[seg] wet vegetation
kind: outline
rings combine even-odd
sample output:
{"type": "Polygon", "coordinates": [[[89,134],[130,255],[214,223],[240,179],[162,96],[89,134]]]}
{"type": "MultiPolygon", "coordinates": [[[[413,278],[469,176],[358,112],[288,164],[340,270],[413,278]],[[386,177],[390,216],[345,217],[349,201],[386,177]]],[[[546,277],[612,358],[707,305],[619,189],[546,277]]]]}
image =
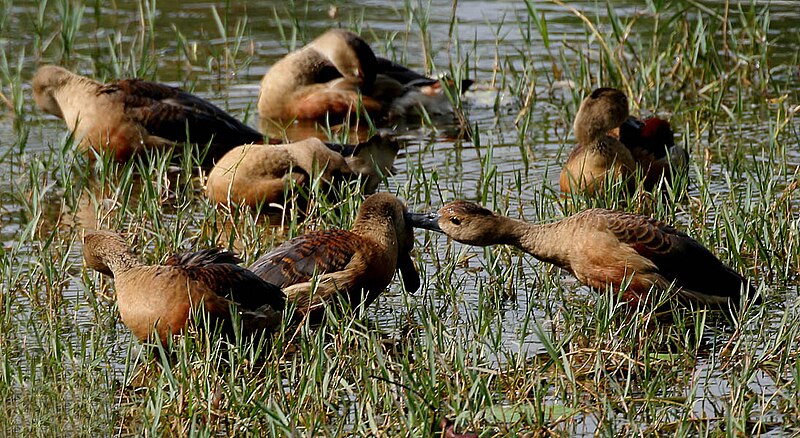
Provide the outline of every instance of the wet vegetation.
{"type": "MultiPolygon", "coordinates": [[[[800,88],[798,14],[793,3],[649,1],[633,6],[609,2],[458,2],[455,6],[406,1],[404,5],[322,7],[312,2],[226,3],[7,1],[0,7],[0,335],[0,435],[371,435],[432,436],[446,418],[456,429],[486,436],[658,435],[663,436],[791,435],[800,432],[799,302],[800,266],[800,88]],[[112,281],[86,268],[80,254],[83,229],[123,230],[142,260],[155,264],[177,251],[219,246],[234,249],[249,263],[284,240],[307,230],[351,226],[362,199],[357,181],[337,188],[340,198],[315,196],[319,185],[311,185],[306,215],[290,206],[281,214],[260,216],[251,209],[216,207],[203,196],[203,145],[185,145],[120,164],[79,154],[62,121],[36,111],[30,96],[30,78],[37,65],[51,62],[98,79],[140,77],[181,86],[206,98],[255,127],[259,77],[277,58],[337,25],[358,31],[379,54],[421,70],[477,80],[466,96],[452,95],[459,116],[447,126],[422,117],[422,124],[394,127],[405,147],[380,189],[401,195],[414,210],[434,209],[451,199],[469,199],[510,216],[543,223],[593,205],[642,212],[677,225],[755,283],[765,301],[732,321],[702,309],[678,308],[661,316],[648,307],[630,313],[615,291],[592,291],[565,273],[509,247],[473,248],[418,230],[415,255],[424,283],[416,295],[405,294],[397,279],[371,307],[353,312],[329,305],[323,325],[285,323],[270,339],[241,339],[223,349],[215,333],[191,333],[177,338],[169,351],[140,344],[118,319],[112,281]],[[557,175],[575,141],[570,126],[582,96],[599,86],[616,86],[627,93],[634,113],[668,118],[690,155],[689,181],[678,181],[663,197],[609,189],[601,198],[561,197],[557,175]]],[[[333,130],[330,136],[345,139],[348,133],[333,130]]]]}

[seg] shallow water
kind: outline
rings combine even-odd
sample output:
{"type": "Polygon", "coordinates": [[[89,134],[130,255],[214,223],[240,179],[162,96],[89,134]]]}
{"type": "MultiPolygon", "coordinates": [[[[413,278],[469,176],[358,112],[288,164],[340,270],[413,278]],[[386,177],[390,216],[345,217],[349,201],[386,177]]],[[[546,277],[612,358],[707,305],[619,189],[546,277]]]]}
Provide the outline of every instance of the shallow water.
{"type": "MultiPolygon", "coordinates": [[[[17,1],[6,14],[6,24],[1,39],[9,64],[16,65],[24,49],[22,76],[26,83],[25,120],[30,129],[28,140],[19,146],[20,133],[8,111],[0,120],[0,238],[7,248],[30,220],[20,201],[9,194],[13,188],[25,184],[24,156],[42,156],[61,146],[66,132],[62,121],[37,111],[29,98],[28,80],[39,63],[63,63],[84,74],[100,78],[140,75],[188,88],[258,127],[255,109],[259,80],[268,67],[292,47],[282,36],[273,16],[298,17],[306,32],[298,36],[299,44],[336,25],[359,28],[376,52],[420,70],[426,70],[419,30],[409,27],[402,8],[386,1],[342,2],[336,19],[329,18],[327,7],[308,7],[309,11],[289,12],[287,2],[238,2],[229,6],[193,1],[159,3],[153,40],[146,43],[156,48],[157,58],[142,66],[135,55],[143,43],[133,36],[141,21],[139,2],[119,1],[112,7],[85,9],[71,59],[61,60],[59,35],[45,34],[42,39],[50,41],[43,53],[37,53],[39,36],[35,36],[36,2],[17,1]],[[246,13],[247,23],[242,39],[221,35],[213,19],[212,7],[230,22],[229,33],[246,13]],[[232,64],[206,68],[202,61],[211,52],[229,50],[241,43],[232,64]],[[185,51],[179,41],[180,37],[189,42],[185,51]],[[122,65],[122,71],[114,71],[113,65],[122,65]]],[[[399,128],[405,145],[395,165],[399,172],[389,180],[389,191],[415,189],[418,179],[408,177],[418,165],[439,181],[439,190],[427,198],[410,194],[412,208],[427,209],[454,198],[481,199],[482,191],[488,191],[488,206],[534,221],[554,219],[561,214],[553,201],[541,199],[556,184],[560,168],[573,143],[569,124],[581,94],[568,81],[577,75],[566,73],[562,81],[547,81],[553,77],[549,53],[560,53],[568,65],[576,66],[586,53],[597,60],[596,45],[586,48],[587,32],[574,15],[557,4],[536,5],[547,18],[551,46],[547,48],[529,21],[525,2],[459,1],[457,11],[458,46],[447,36],[453,16],[450,2],[432,1],[426,30],[435,54],[433,73],[441,72],[455,56],[456,49],[469,54],[468,70],[477,83],[464,97],[468,119],[480,132],[480,145],[467,138],[454,139],[447,129],[399,128]],[[509,90],[526,67],[539,75],[532,90],[525,89],[513,95],[509,90]],[[516,124],[525,96],[533,96],[530,123],[522,128],[516,124]],[[496,167],[496,177],[484,185],[485,171],[496,167]]],[[[716,126],[716,134],[691,131],[687,112],[680,91],[672,90],[663,95],[657,107],[648,101],[641,113],[654,112],[671,118],[698,168],[703,169],[701,162],[705,148],[724,152],[750,146],[757,152],[768,140],[773,115],[764,99],[737,109],[739,124],[716,126]],[[720,138],[736,143],[719,145],[720,138]]],[[[536,261],[515,253],[510,257],[517,265],[508,299],[495,302],[493,325],[503,332],[504,351],[530,357],[543,351],[542,345],[526,326],[529,317],[547,323],[547,315],[536,300],[552,295],[535,290],[543,270],[536,261]]],[[[800,89],[800,72],[796,63],[800,40],[785,35],[796,30],[800,12],[794,1],[771,1],[768,39],[776,40],[770,61],[774,79],[792,84],[795,97],[800,89]]],[[[456,267],[451,280],[463,282],[463,302],[452,304],[462,314],[474,316],[482,305],[483,289],[499,290],[505,287],[492,284],[490,252],[454,244],[448,252],[445,238],[433,237],[438,257],[476,255],[463,267],[456,267]]],[[[614,11],[620,18],[639,17],[631,32],[632,46],[653,40],[653,17],[636,2],[621,2],[614,11]]],[[[730,389],[714,375],[717,364],[700,360],[696,365],[697,378],[708,381],[706,403],[696,406],[697,415],[715,416],[714,399],[730,389]]],[[[374,308],[374,318],[388,326],[397,320],[393,313],[405,310],[396,284],[374,308]]],[[[78,324],[91,324],[91,312],[81,304],[85,290],[77,274],[63,298],[75,303],[78,324]]],[[[609,24],[605,3],[586,1],[569,3],[600,23],[603,33],[609,24]]],[[[800,166],[800,147],[784,138],[783,158],[788,169],[800,166]]],[[[721,178],[709,184],[714,195],[725,202],[725,194],[740,181],[721,178]]],[[[420,256],[427,264],[425,276],[432,282],[436,277],[430,247],[420,256]]],[[[589,294],[564,273],[550,272],[579,295],[589,294]]],[[[723,175],[719,161],[714,161],[706,171],[709,179],[723,175]]],[[[57,187],[49,187],[51,209],[61,209],[57,187]]],[[[795,296],[797,287],[773,288],[774,294],[795,296]]],[[[54,6],[45,12],[45,20],[60,20],[54,6]]],[[[723,2],[705,2],[701,5],[721,12],[723,2]]],[[[126,351],[121,347],[116,366],[123,370],[126,351]]],[[[789,120],[795,135],[800,129],[800,117],[789,120]]],[[[24,258],[37,248],[22,248],[17,254],[24,258]]],[[[587,419],[583,433],[592,433],[593,420],[587,419]]],[[[120,326],[120,344],[126,344],[127,332],[120,326]]],[[[285,32],[290,32],[290,18],[281,19],[285,32]]],[[[447,301],[430,290],[418,293],[447,301]]],[[[79,254],[70,254],[76,267],[81,265],[79,254]]],[[[690,187],[690,196],[701,196],[696,187],[690,187]]],[[[758,152],[746,160],[765,159],[758,152]]],[[[747,178],[743,173],[733,173],[732,178],[747,178]]],[[[494,357],[495,365],[505,359],[494,357]]],[[[753,191],[752,200],[762,195],[753,191]]],[[[780,318],[778,308],[772,318],[780,318]]]]}

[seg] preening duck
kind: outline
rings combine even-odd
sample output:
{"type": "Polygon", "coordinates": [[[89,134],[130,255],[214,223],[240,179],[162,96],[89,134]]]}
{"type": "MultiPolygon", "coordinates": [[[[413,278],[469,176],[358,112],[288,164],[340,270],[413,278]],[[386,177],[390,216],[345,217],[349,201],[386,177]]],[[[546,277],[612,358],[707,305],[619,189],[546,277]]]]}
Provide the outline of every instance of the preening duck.
{"type": "Polygon", "coordinates": [[[350,230],[336,229],[313,231],[289,240],[258,259],[249,269],[266,281],[281,287],[289,300],[296,302],[299,314],[305,314],[320,308],[338,294],[343,294],[353,307],[369,305],[390,283],[396,270],[400,271],[406,291],[412,292],[419,288],[420,279],[410,254],[413,247],[413,230],[407,220],[408,212],[402,201],[388,193],[378,193],[368,197],[362,205],[350,230]]]}
{"type": "Polygon", "coordinates": [[[86,231],[83,242],[84,258],[88,267],[113,277],[119,311],[123,321],[135,336],[143,341],[155,335],[165,344],[171,335],[180,333],[186,326],[194,309],[201,309],[208,314],[210,321],[221,324],[224,332],[230,332],[233,327],[231,323],[231,308],[239,312],[243,333],[248,334],[260,330],[272,330],[280,325],[285,304],[285,296],[278,286],[267,283],[253,273],[238,265],[242,261],[231,252],[216,248],[174,255],[161,265],[146,265],[134,254],[122,236],[111,231],[86,231]]]}
{"type": "Polygon", "coordinates": [[[309,186],[312,179],[319,174],[325,184],[362,177],[363,189],[366,194],[373,193],[382,179],[390,173],[399,147],[399,143],[389,136],[379,134],[353,147],[336,147],[313,138],[289,144],[275,145],[242,145],[231,150],[218,161],[208,176],[206,193],[211,200],[219,204],[236,203],[255,207],[285,203],[284,195],[290,180],[301,186],[309,186]]]}
{"type": "MultiPolygon", "coordinates": [[[[375,120],[386,118],[392,119],[406,116],[422,107],[431,115],[452,113],[452,106],[444,93],[438,80],[429,78],[393,62],[376,56],[368,44],[357,34],[341,29],[331,29],[302,48],[287,55],[270,68],[262,79],[258,105],[260,116],[265,119],[288,121],[299,120],[329,121],[338,123],[355,114],[367,114],[375,120]]],[[[466,80],[461,83],[462,91],[469,87],[472,81],[466,80]]]]}

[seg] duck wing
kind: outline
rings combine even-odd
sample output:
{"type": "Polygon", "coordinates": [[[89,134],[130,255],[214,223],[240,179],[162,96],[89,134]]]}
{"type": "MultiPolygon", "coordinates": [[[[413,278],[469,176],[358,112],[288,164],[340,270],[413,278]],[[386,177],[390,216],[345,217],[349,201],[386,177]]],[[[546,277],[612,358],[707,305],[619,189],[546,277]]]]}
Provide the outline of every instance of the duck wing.
{"type": "Polygon", "coordinates": [[[264,280],[284,288],[292,285],[309,281],[313,276],[344,270],[358,251],[360,244],[360,237],[349,231],[336,229],[308,233],[285,242],[260,258],[250,266],[250,270],[264,280]]]}
{"type": "Polygon", "coordinates": [[[235,302],[245,310],[258,310],[266,305],[277,311],[282,311],[285,306],[286,296],[279,287],[265,281],[249,270],[238,265],[241,261],[235,254],[229,251],[217,248],[173,255],[163,264],[180,270],[189,280],[205,289],[235,302]]]}
{"type": "MultiPolygon", "coordinates": [[[[440,80],[426,76],[404,66],[382,57],[376,57],[376,73],[385,75],[393,79],[406,86],[421,87],[431,86],[438,88],[440,80]]],[[[461,81],[461,91],[464,92],[475,82],[469,79],[465,79],[461,81]]]]}
{"type": "Polygon", "coordinates": [[[108,94],[115,93],[122,99],[126,112],[130,118],[140,124],[152,135],[176,142],[187,141],[187,131],[190,135],[192,141],[202,144],[214,141],[213,145],[232,147],[248,143],[263,143],[263,135],[256,130],[244,124],[210,102],[177,87],[136,79],[125,79],[104,85],[98,92],[108,94]]]}
{"type": "Polygon", "coordinates": [[[420,86],[437,84],[438,80],[430,78],[404,66],[382,57],[376,57],[376,73],[388,76],[402,84],[407,85],[415,85],[420,86]]]}
{"type": "Polygon", "coordinates": [[[657,268],[658,274],[682,289],[684,295],[695,300],[708,303],[724,303],[731,299],[733,304],[738,303],[742,286],[752,287],[746,279],[720,261],[713,253],[700,243],[686,234],[667,224],[646,216],[605,210],[603,215],[608,229],[623,243],[627,244],[642,256],[650,260],[657,268]]]}

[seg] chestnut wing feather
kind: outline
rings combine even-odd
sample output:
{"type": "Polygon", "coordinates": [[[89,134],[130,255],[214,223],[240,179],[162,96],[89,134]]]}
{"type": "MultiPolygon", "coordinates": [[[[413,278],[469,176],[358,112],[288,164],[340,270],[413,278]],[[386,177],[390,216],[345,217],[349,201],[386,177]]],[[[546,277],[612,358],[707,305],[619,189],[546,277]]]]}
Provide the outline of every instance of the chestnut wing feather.
{"type": "Polygon", "coordinates": [[[604,215],[608,228],[620,241],[629,245],[638,253],[652,261],[656,265],[659,274],[669,281],[675,281],[677,286],[704,295],[719,297],[730,297],[738,301],[741,286],[748,284],[746,279],[725,265],[709,250],[693,238],[667,224],[645,216],[608,211],[604,215]]]}
{"type": "Polygon", "coordinates": [[[199,283],[206,289],[235,302],[246,310],[256,310],[266,305],[278,311],[282,311],[285,306],[285,296],[280,288],[263,280],[252,272],[238,265],[242,261],[231,252],[220,249],[209,249],[175,255],[166,260],[165,265],[174,266],[185,274],[189,280],[199,283]]]}
{"type": "Polygon", "coordinates": [[[263,135],[256,130],[244,124],[210,102],[177,87],[136,79],[125,79],[106,85],[100,89],[100,93],[119,93],[130,117],[144,127],[150,134],[177,142],[187,141],[187,125],[192,141],[202,144],[213,140],[213,144],[233,147],[242,144],[263,141],[263,135]]]}
{"type": "Polygon", "coordinates": [[[263,256],[250,266],[250,270],[266,281],[284,287],[308,281],[316,274],[321,274],[339,271],[345,268],[357,252],[360,245],[360,236],[345,230],[333,229],[314,232],[299,236],[284,243],[263,256]]]}

